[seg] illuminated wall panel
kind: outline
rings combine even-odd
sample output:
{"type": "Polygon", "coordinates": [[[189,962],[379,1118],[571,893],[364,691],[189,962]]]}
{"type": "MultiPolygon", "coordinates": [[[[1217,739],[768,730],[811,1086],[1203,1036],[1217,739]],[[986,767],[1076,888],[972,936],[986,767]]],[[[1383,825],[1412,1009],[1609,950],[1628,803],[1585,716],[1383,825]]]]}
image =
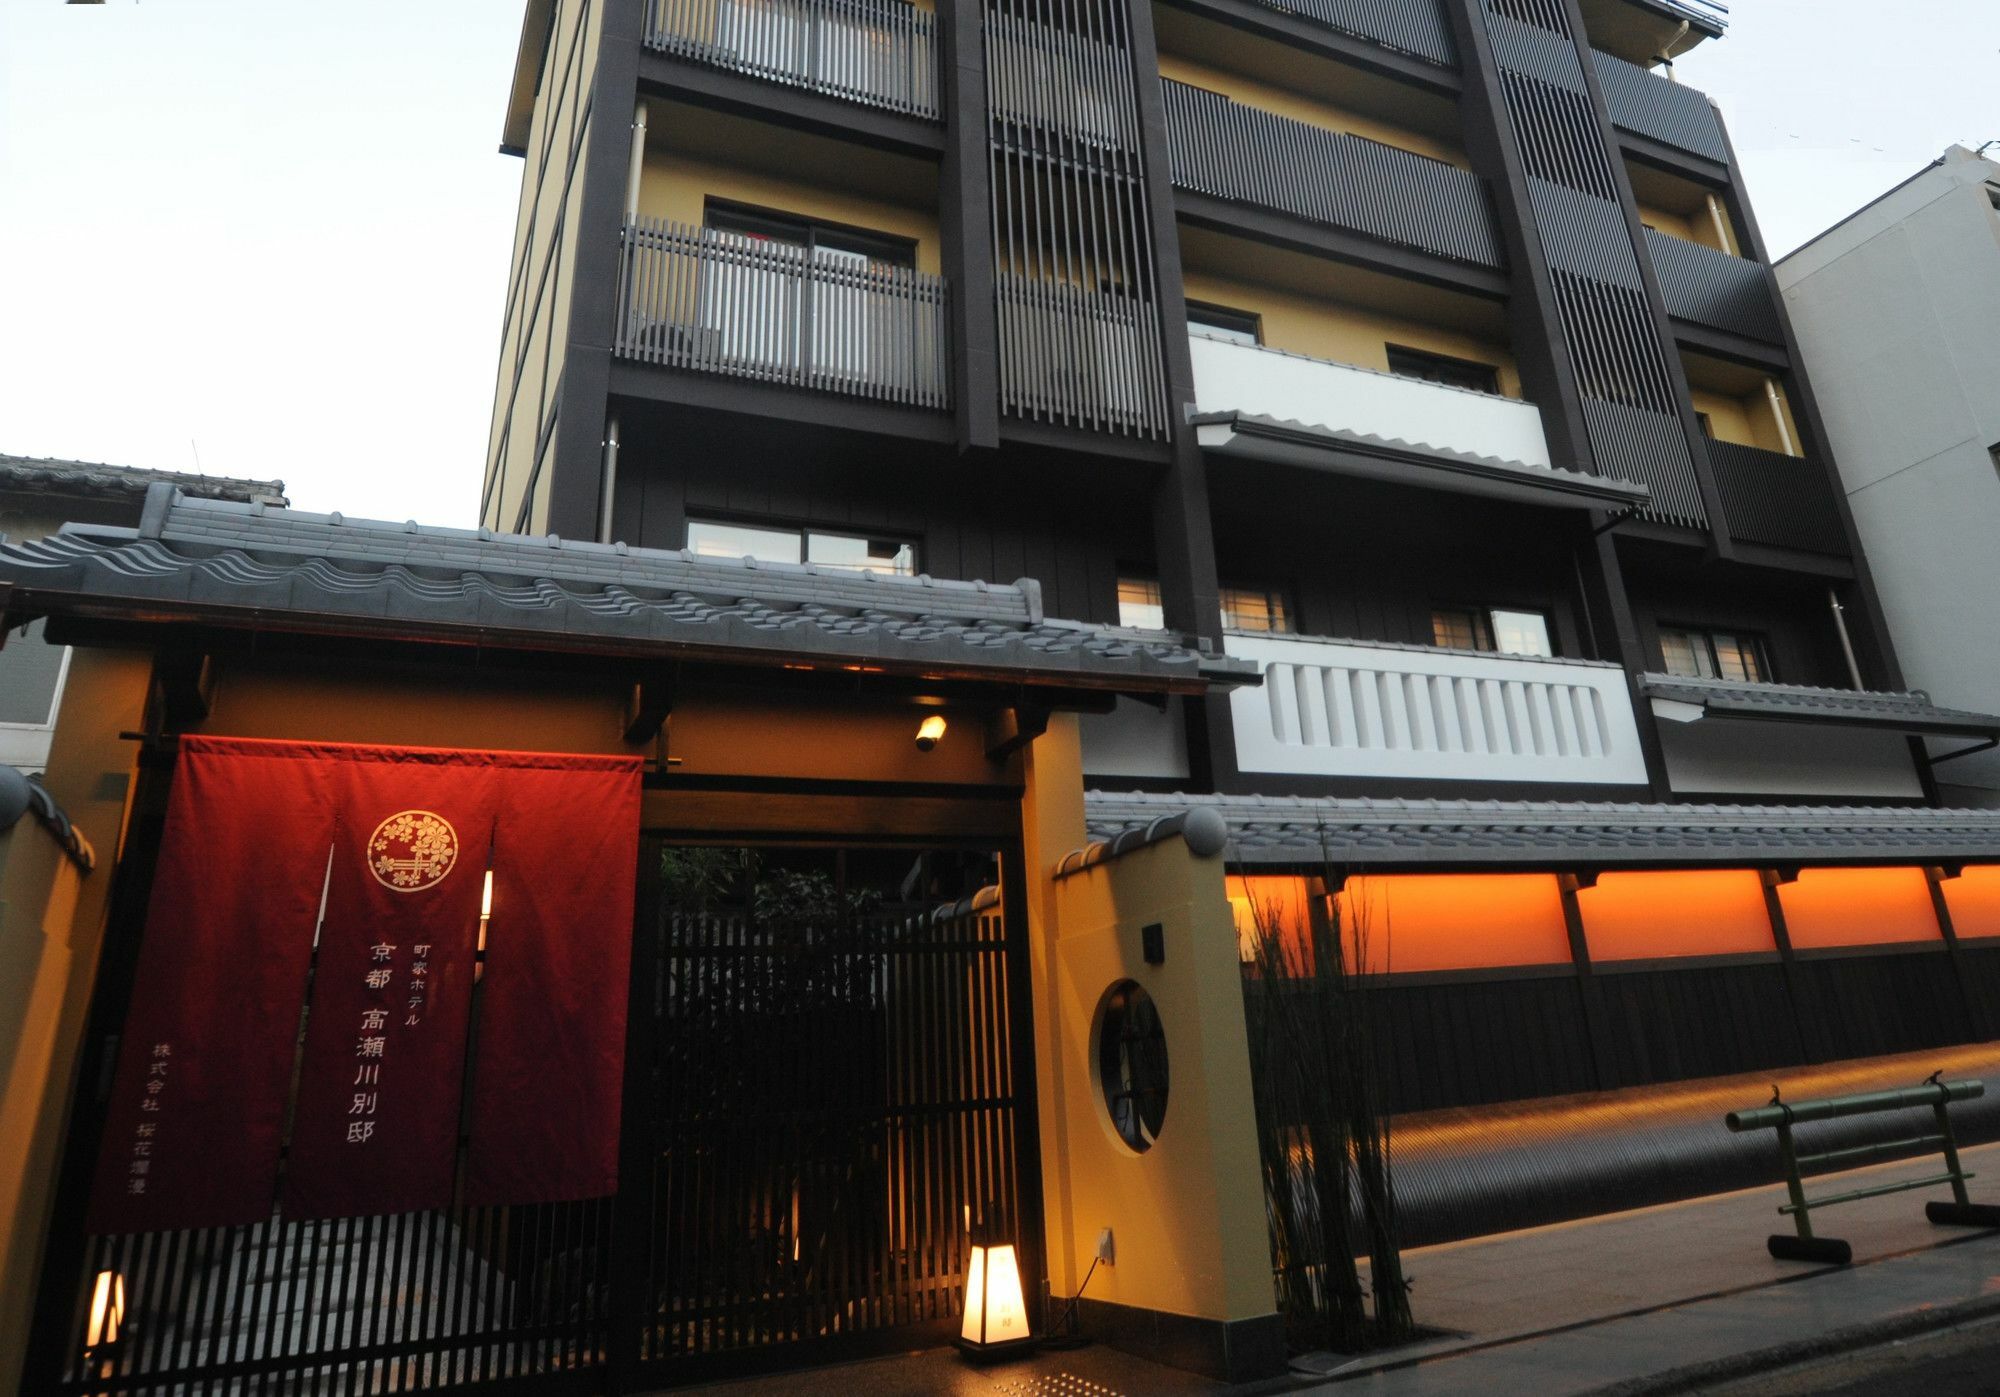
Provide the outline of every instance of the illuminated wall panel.
{"type": "Polygon", "coordinates": [[[1921,868],[1890,868],[1886,869],[1806,869],[1797,881],[1779,888],[1792,943],[1797,950],[1895,943],[1942,942],[1921,868]]]}
{"type": "Polygon", "coordinates": [[[1748,870],[1669,871],[1602,874],[1596,886],[1578,892],[1592,962],[1776,952],[1758,873],[1748,870]]]}
{"type": "Polygon", "coordinates": [[[1536,965],[1567,965],[1571,959],[1556,878],[1546,875],[1419,875],[1352,878],[1340,898],[1342,922],[1352,956],[1357,933],[1365,943],[1369,973],[1398,973],[1536,965]]]}
{"type": "Polygon", "coordinates": [[[1962,940],[2000,937],[2000,866],[1967,867],[1960,878],[1946,880],[1942,885],[1957,936],[1962,940]]]}

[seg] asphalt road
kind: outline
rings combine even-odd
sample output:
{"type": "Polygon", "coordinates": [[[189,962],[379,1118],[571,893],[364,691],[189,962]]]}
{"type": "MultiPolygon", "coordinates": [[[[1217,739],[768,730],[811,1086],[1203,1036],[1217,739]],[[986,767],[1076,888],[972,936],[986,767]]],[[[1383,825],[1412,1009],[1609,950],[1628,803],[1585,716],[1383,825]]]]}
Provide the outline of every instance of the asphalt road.
{"type": "Polygon", "coordinates": [[[2000,1397],[2000,1316],[1915,1338],[1819,1360],[1812,1363],[1700,1390],[1715,1397],[1898,1397],[2000,1397]]]}

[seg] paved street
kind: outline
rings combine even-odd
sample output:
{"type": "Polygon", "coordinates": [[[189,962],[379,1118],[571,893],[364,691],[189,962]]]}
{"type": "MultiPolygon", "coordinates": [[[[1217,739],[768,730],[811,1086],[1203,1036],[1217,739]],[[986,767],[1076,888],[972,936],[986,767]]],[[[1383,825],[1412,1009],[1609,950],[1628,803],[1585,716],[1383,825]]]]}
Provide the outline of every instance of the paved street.
{"type": "Polygon", "coordinates": [[[2000,1389],[2000,1317],[1973,1322],[1936,1333],[1699,1390],[1707,1397],[1989,1397],[2000,1389]]]}

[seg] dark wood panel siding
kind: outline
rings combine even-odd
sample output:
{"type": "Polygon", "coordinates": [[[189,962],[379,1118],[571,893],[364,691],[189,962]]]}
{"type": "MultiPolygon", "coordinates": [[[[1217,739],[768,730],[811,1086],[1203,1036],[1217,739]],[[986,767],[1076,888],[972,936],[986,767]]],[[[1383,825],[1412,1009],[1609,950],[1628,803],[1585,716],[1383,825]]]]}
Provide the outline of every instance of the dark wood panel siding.
{"type": "Polygon", "coordinates": [[[1417,985],[1387,985],[1367,992],[1377,1066],[1391,1112],[1403,1112],[1492,1103],[1592,1090],[1596,1083],[1578,986],[1572,977],[1556,977],[1417,985]]]}
{"type": "Polygon", "coordinates": [[[1734,568],[1701,558],[1671,556],[1637,549],[1626,552],[1624,573],[1648,668],[1660,669],[1662,662],[1658,633],[1661,624],[1698,626],[1754,632],[1766,640],[1776,682],[1847,686],[1849,681],[1829,608],[1825,580],[1734,568]]]}
{"type": "Polygon", "coordinates": [[[1972,1036],[1948,956],[1941,950],[1932,953],[1804,959],[1798,965],[1802,986],[1808,991],[1829,1057],[1837,1059],[1920,1050],[1969,1041],[1972,1036]]]}
{"type": "Polygon", "coordinates": [[[1611,1037],[1605,1046],[1606,1066],[1616,1086],[1633,1086],[1799,1064],[1803,1056],[1780,965],[1773,963],[1640,971],[1598,975],[1611,1037]]]}
{"type": "Polygon", "coordinates": [[[2000,1033],[2000,942],[1980,940],[1960,943],[1959,957],[1975,1017],[1973,1028],[1975,1034],[1982,1037],[2000,1033]]]}
{"type": "Polygon", "coordinates": [[[918,544],[921,569],[937,577],[1007,582],[1030,576],[1042,584],[1047,614],[1078,620],[1116,621],[1116,579],[1121,565],[1150,567],[1152,521],[1141,496],[1101,471],[1080,471],[1072,459],[1024,447],[1005,449],[974,465],[945,450],[826,429],[694,414],[646,415],[627,409],[621,462],[616,533],[635,547],[685,547],[688,515],[750,523],[807,526],[909,538],[918,544]]]}

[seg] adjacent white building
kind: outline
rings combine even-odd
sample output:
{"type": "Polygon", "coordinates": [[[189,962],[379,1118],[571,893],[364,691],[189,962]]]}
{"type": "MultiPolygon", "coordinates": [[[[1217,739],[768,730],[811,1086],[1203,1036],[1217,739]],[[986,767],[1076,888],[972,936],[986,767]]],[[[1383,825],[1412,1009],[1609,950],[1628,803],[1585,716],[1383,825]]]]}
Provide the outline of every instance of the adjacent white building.
{"type": "MultiPolygon", "coordinates": [[[[1776,273],[1818,392],[1851,506],[1888,614],[1907,679],[1945,706],[1977,708],[2000,702],[2000,163],[1955,146],[1939,160],[1778,262],[1776,273]]],[[[2000,807],[2000,751],[1948,762],[1936,770],[1947,799],[2000,807]]]]}

